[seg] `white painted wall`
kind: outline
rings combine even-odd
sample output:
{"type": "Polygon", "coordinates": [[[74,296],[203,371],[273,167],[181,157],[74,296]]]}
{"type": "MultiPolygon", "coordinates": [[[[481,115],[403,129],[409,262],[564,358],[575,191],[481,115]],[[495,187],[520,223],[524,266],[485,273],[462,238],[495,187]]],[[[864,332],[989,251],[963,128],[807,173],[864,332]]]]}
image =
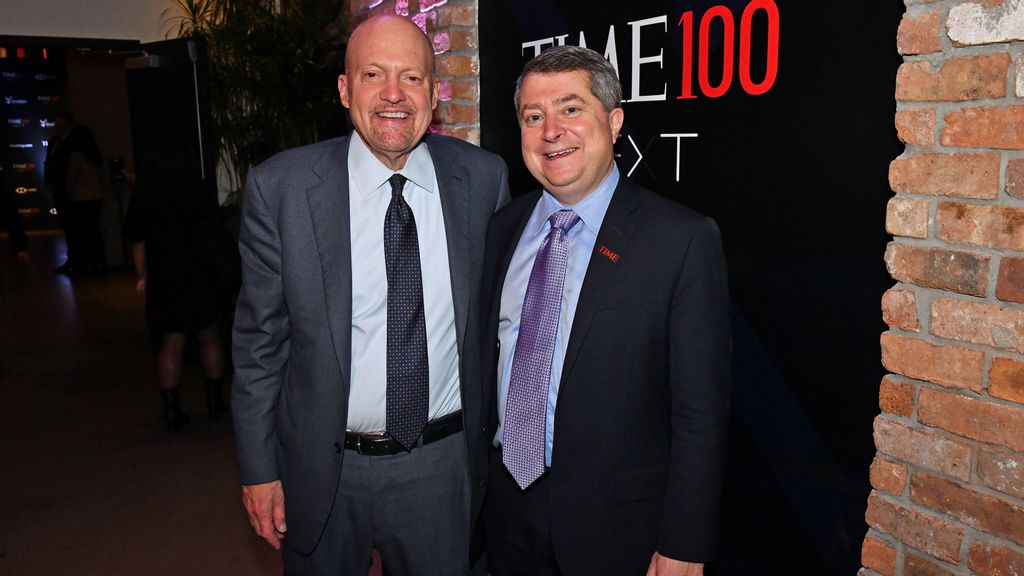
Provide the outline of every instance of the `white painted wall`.
{"type": "Polygon", "coordinates": [[[165,39],[166,26],[162,24],[161,12],[173,5],[173,0],[0,0],[0,35],[38,36],[136,40],[151,42],[165,39]]]}

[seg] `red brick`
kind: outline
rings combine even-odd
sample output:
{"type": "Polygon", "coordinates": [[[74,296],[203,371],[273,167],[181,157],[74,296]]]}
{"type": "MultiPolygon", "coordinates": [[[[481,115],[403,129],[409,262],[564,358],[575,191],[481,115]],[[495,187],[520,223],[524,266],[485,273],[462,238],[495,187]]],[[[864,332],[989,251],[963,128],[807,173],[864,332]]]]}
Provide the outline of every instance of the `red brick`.
{"type": "Polygon", "coordinates": [[[975,440],[1004,446],[1017,451],[1024,451],[1024,409],[1001,405],[923,387],[919,396],[918,411],[918,420],[927,426],[938,428],[975,440]]]}
{"type": "Polygon", "coordinates": [[[911,482],[911,499],[916,503],[954,517],[968,526],[1009,539],[1018,544],[1024,544],[1024,508],[1002,499],[978,492],[929,473],[921,472],[915,474],[911,482]]]}
{"type": "Polygon", "coordinates": [[[453,100],[469,100],[476,101],[478,98],[477,88],[478,84],[474,78],[469,80],[452,80],[451,83],[453,100]]]}
{"type": "Polygon", "coordinates": [[[983,449],[978,454],[977,466],[978,476],[985,485],[999,491],[1018,498],[1024,499],[1024,454],[1008,454],[991,450],[983,449]]]}
{"type": "Polygon", "coordinates": [[[440,58],[439,62],[440,74],[455,77],[473,77],[477,75],[478,69],[478,62],[474,57],[462,55],[445,55],[440,58]]]}
{"type": "Polygon", "coordinates": [[[1020,199],[1024,199],[1024,158],[1012,158],[1007,162],[1006,177],[1006,191],[1008,195],[1020,199]]]}
{"type": "Polygon", "coordinates": [[[466,27],[474,27],[477,23],[477,16],[475,8],[469,5],[456,6],[454,5],[448,5],[437,8],[439,27],[459,26],[466,27]]]}
{"type": "Polygon", "coordinates": [[[941,69],[935,71],[931,62],[923,61],[907,62],[901,65],[897,73],[896,96],[897,101],[961,101],[996,98],[1003,98],[1006,94],[1007,80],[1010,63],[1009,54],[1003,53],[951,58],[944,62],[941,69]]]}
{"type": "Polygon", "coordinates": [[[466,104],[445,103],[440,107],[440,116],[443,122],[448,125],[454,125],[475,124],[479,122],[478,108],[476,104],[464,105],[466,104]]]}
{"type": "Polygon", "coordinates": [[[936,336],[985,345],[1012,352],[1024,353],[1024,310],[1014,310],[977,302],[947,298],[940,298],[932,302],[930,332],[936,336]]]}
{"type": "Polygon", "coordinates": [[[952,154],[932,153],[921,153],[895,159],[890,165],[889,182],[892,190],[899,193],[951,196],[968,198],[993,199],[999,196],[1000,158],[999,153],[956,153],[952,154]]]}
{"type": "Polygon", "coordinates": [[[931,146],[935,144],[937,119],[935,109],[905,109],[896,111],[895,123],[899,139],[907,145],[918,146],[931,146]]]}
{"type": "Polygon", "coordinates": [[[911,416],[913,412],[915,388],[913,385],[896,381],[894,377],[890,375],[886,375],[882,380],[879,393],[879,406],[882,411],[905,417],[911,416]]]}
{"type": "Polygon", "coordinates": [[[452,127],[441,124],[435,122],[430,125],[429,132],[433,133],[446,135],[455,137],[479,146],[480,140],[479,128],[475,127],[452,127]]]}
{"type": "Polygon", "coordinates": [[[946,115],[945,122],[940,141],[944,146],[993,148],[1018,150],[1024,148],[1024,106],[982,106],[957,110],[946,115]]]}
{"type": "Polygon", "coordinates": [[[919,238],[928,238],[929,210],[928,201],[905,198],[891,198],[887,204],[886,225],[887,232],[892,235],[919,238]]]}
{"type": "Polygon", "coordinates": [[[889,371],[920,380],[926,380],[949,388],[967,388],[980,393],[982,389],[984,352],[952,346],[935,345],[917,338],[888,332],[881,335],[882,355],[882,363],[889,371]]]}
{"type": "Polygon", "coordinates": [[[937,52],[941,50],[940,37],[940,15],[938,10],[915,16],[905,13],[898,28],[897,45],[899,53],[906,55],[921,54],[937,52]]]}
{"type": "Polygon", "coordinates": [[[997,357],[992,360],[989,376],[989,392],[991,396],[1019,403],[1024,404],[1024,362],[1008,358],[997,357]]]}
{"type": "Polygon", "coordinates": [[[862,547],[862,565],[877,572],[886,576],[893,576],[895,572],[896,556],[896,550],[888,545],[867,535],[864,540],[862,547]]]}
{"type": "Polygon", "coordinates": [[[970,548],[968,561],[970,570],[982,576],[1019,576],[1024,575],[1024,555],[1008,548],[987,543],[974,543],[970,548]]]}
{"type": "Polygon", "coordinates": [[[1000,266],[996,291],[996,297],[1001,300],[1009,302],[1024,303],[1024,258],[1020,258],[1004,257],[1000,266]]]}
{"type": "Polygon", "coordinates": [[[974,205],[949,202],[939,203],[936,213],[936,237],[950,243],[968,243],[982,246],[1015,250],[1024,250],[1024,208],[996,205],[974,205]]]}
{"type": "Polygon", "coordinates": [[[471,31],[451,31],[450,36],[451,49],[454,51],[476,51],[478,48],[478,42],[476,33],[471,31]]]}
{"type": "Polygon", "coordinates": [[[880,459],[877,456],[873,461],[870,468],[870,482],[872,487],[878,490],[888,493],[894,496],[901,496],[906,486],[908,475],[908,468],[904,465],[880,459]]]}
{"type": "Polygon", "coordinates": [[[480,143],[480,132],[478,127],[456,127],[452,129],[451,135],[455,137],[474,144],[479,145],[480,143]]]}
{"type": "Polygon", "coordinates": [[[920,332],[920,325],[917,310],[915,292],[908,290],[889,289],[882,297],[882,312],[883,320],[887,325],[908,331],[920,332]]]}
{"type": "Polygon", "coordinates": [[[876,492],[872,492],[868,500],[868,505],[865,517],[868,524],[875,529],[890,535],[909,546],[922,550],[935,557],[955,561],[959,558],[959,551],[963,537],[963,530],[952,523],[934,516],[906,508],[888,501],[876,492]]]}
{"type": "Polygon", "coordinates": [[[969,480],[971,471],[971,447],[965,443],[954,441],[934,433],[909,427],[879,415],[874,422],[874,438],[876,447],[879,452],[916,465],[941,472],[963,480],[969,480]]]}
{"type": "Polygon", "coordinates": [[[953,574],[948,564],[941,564],[920,556],[907,552],[904,558],[904,569],[901,576],[952,576],[953,574]]]}
{"type": "Polygon", "coordinates": [[[984,296],[987,291],[991,257],[975,253],[926,247],[913,246],[896,242],[890,242],[884,255],[888,271],[893,278],[899,281],[976,296],[984,296]]]}

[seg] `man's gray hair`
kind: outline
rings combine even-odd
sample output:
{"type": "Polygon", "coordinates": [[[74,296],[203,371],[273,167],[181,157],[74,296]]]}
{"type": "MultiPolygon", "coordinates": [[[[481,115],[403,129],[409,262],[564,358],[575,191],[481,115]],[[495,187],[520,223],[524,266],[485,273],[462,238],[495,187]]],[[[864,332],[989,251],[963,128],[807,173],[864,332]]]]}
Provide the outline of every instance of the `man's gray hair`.
{"type": "Polygon", "coordinates": [[[614,67],[596,51],[582,47],[566,45],[547,49],[526,64],[517,80],[514,99],[517,117],[520,111],[520,92],[525,78],[532,73],[553,73],[583,71],[587,72],[590,78],[589,87],[591,92],[601,103],[607,112],[619,107],[622,97],[622,88],[614,67]]]}

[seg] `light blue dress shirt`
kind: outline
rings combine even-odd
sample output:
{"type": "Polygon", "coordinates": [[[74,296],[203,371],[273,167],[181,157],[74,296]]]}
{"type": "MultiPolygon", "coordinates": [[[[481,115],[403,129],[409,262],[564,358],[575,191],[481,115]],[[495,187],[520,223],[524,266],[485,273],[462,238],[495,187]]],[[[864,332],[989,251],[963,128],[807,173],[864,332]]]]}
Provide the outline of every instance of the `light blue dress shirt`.
{"type": "Polygon", "coordinates": [[[555,342],[548,393],[545,434],[545,465],[550,467],[558,390],[569,336],[580,292],[602,223],[619,179],[619,171],[614,163],[611,172],[594,191],[576,206],[563,206],[545,189],[532,212],[513,255],[504,281],[500,305],[498,335],[500,346],[497,370],[498,389],[498,426],[494,440],[495,447],[502,442],[506,400],[517,338],[519,332],[523,302],[536,254],[550,229],[548,218],[558,210],[573,209],[582,220],[571,229],[567,237],[568,245],[567,265],[555,342]]]}
{"type": "MultiPolygon", "coordinates": [[[[395,173],[373,156],[357,133],[353,131],[348,154],[351,256],[352,266],[352,337],[348,429],[357,432],[382,432],[386,427],[387,281],[383,242],[384,222],[392,194],[388,179],[395,173]]],[[[433,164],[427,145],[421,142],[411,153],[400,173],[408,179],[402,193],[415,218],[421,264],[428,357],[429,387],[429,419],[433,420],[461,409],[455,321],[446,236],[440,196],[433,164]]]]}

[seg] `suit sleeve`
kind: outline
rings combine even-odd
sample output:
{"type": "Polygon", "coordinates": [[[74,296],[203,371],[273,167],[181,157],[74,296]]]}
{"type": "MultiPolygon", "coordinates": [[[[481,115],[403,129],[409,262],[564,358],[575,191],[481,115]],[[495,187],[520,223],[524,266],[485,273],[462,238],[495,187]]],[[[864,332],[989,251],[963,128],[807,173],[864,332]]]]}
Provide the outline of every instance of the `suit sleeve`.
{"type": "Polygon", "coordinates": [[[658,548],[661,554],[670,558],[695,562],[705,562],[714,558],[717,542],[720,497],[726,449],[730,391],[731,340],[728,315],[729,303],[726,268],[718,228],[711,219],[705,218],[698,226],[688,245],[673,295],[669,320],[669,369],[672,411],[671,466],[658,548]]]}
{"type": "Polygon", "coordinates": [[[252,169],[247,179],[239,244],[243,273],[243,281],[236,308],[233,335],[233,356],[235,368],[232,403],[241,484],[259,484],[279,479],[276,461],[276,409],[289,354],[290,325],[281,276],[281,239],[277,224],[259,184],[258,169],[252,169]]]}

